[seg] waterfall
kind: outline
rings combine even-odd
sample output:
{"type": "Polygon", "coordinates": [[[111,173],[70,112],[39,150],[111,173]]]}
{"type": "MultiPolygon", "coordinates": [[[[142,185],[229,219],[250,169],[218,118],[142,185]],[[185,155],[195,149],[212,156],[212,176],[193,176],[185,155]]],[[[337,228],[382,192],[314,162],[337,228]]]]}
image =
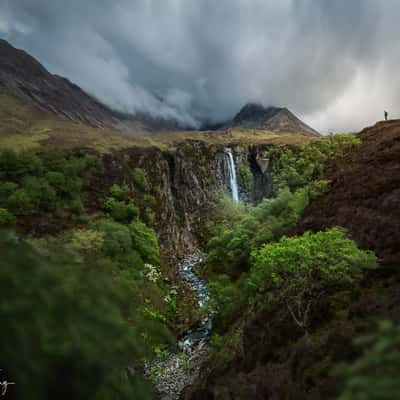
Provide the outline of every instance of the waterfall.
{"type": "Polygon", "coordinates": [[[238,187],[236,173],[235,164],[233,156],[231,149],[226,149],[226,153],[228,156],[228,166],[230,181],[231,190],[232,194],[232,198],[234,202],[239,202],[238,187]]]}

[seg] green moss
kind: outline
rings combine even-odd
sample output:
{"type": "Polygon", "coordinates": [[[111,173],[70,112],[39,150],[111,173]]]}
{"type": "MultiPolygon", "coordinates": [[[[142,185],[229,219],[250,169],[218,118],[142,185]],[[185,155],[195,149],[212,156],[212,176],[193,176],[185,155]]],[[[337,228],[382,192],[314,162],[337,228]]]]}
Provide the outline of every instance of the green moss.
{"type": "Polygon", "coordinates": [[[240,185],[245,189],[247,193],[251,192],[252,189],[254,184],[254,177],[252,173],[249,165],[247,161],[242,161],[239,166],[239,175],[240,185]]]}
{"type": "Polygon", "coordinates": [[[133,169],[132,174],[132,178],[136,189],[140,191],[144,192],[148,190],[148,183],[144,172],[142,168],[137,167],[133,169]]]}

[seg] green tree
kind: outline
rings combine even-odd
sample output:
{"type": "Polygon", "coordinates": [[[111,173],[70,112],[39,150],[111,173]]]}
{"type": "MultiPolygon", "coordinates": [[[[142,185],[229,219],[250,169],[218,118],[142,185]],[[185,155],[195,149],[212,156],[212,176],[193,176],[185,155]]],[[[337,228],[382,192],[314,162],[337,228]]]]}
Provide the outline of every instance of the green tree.
{"type": "Polygon", "coordinates": [[[377,264],[377,258],[372,252],[360,250],[354,242],[346,237],[345,230],[338,228],[331,229],[313,234],[307,231],[303,236],[291,237],[284,237],[278,242],[265,245],[259,250],[253,252],[253,265],[246,283],[249,295],[254,298],[266,297],[267,292],[276,293],[285,303],[295,323],[307,333],[310,317],[313,307],[326,292],[329,287],[351,283],[359,277],[363,268],[375,268],[377,264]]]}

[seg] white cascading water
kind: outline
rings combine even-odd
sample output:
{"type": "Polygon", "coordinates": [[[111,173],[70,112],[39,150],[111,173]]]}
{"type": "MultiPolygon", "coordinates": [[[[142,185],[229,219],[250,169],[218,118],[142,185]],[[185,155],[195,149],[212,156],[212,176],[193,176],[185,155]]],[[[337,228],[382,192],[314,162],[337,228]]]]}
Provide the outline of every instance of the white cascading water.
{"type": "Polygon", "coordinates": [[[226,149],[226,153],[228,156],[228,167],[230,180],[230,184],[232,193],[232,198],[234,202],[238,202],[239,200],[238,187],[236,173],[235,164],[233,156],[231,149],[226,149]]]}

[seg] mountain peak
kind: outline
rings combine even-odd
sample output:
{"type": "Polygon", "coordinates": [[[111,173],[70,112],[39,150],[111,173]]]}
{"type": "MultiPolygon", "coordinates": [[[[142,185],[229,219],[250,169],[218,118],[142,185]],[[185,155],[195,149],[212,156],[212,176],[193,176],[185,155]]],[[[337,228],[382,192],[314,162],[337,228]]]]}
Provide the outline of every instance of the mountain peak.
{"type": "Polygon", "coordinates": [[[266,107],[259,103],[246,103],[235,116],[229,125],[231,127],[238,127],[250,129],[268,130],[278,132],[288,132],[318,135],[316,131],[307,125],[294,115],[291,111],[284,107],[276,107],[272,106],[266,107]]]}
{"type": "Polygon", "coordinates": [[[0,93],[11,95],[58,116],[62,118],[97,128],[113,129],[130,132],[149,132],[173,129],[179,129],[178,122],[172,119],[165,119],[153,116],[144,112],[137,112],[133,114],[125,114],[114,110],[102,103],[66,78],[50,73],[40,62],[23,50],[17,49],[5,40],[0,39],[0,93]]]}

